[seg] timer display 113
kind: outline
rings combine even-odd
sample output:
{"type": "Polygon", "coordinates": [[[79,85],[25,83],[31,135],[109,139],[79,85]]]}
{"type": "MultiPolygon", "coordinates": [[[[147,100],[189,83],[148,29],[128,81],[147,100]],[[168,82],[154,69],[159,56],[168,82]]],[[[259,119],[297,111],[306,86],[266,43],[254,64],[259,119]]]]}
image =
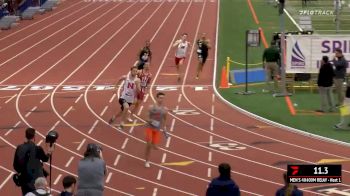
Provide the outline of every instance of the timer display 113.
{"type": "Polygon", "coordinates": [[[341,183],[342,181],[342,169],[341,165],[299,165],[295,164],[297,165],[288,165],[287,168],[287,174],[288,182],[291,183],[341,183]]]}

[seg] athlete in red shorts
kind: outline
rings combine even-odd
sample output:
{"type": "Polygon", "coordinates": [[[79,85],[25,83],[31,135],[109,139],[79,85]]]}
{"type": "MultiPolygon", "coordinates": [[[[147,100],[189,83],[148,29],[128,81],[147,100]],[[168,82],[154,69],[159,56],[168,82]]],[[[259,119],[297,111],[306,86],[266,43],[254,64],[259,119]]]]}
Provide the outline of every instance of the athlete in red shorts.
{"type": "Polygon", "coordinates": [[[129,123],[130,122],[134,121],[131,118],[135,113],[138,109],[144,99],[145,93],[146,95],[147,88],[151,81],[152,74],[149,71],[149,62],[146,62],[143,67],[143,69],[138,72],[137,76],[140,80],[140,84],[141,88],[137,95],[137,97],[133,107],[130,112],[131,112],[128,118],[129,123]]]}
{"type": "Polygon", "coordinates": [[[182,37],[173,44],[174,49],[176,46],[175,59],[175,64],[178,74],[178,82],[182,81],[181,80],[180,66],[183,65],[185,59],[187,54],[187,49],[189,48],[190,44],[191,43],[187,41],[187,33],[184,33],[180,36],[182,37]]]}
{"type": "Polygon", "coordinates": [[[161,92],[158,92],[156,96],[156,102],[154,105],[150,105],[148,113],[149,113],[148,120],[148,126],[145,131],[146,135],[146,141],[145,158],[146,162],[145,163],[145,167],[150,167],[150,159],[151,149],[158,149],[157,145],[159,144],[160,140],[160,132],[165,130],[167,115],[168,108],[167,110],[167,108],[163,106],[163,102],[165,94],[161,92]]]}

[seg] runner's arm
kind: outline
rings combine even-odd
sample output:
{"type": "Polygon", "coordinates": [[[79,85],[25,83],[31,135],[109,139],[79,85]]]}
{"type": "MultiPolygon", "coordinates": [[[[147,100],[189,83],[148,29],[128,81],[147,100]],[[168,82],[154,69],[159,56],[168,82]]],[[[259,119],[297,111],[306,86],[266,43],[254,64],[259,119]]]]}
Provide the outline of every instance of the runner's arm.
{"type": "Polygon", "coordinates": [[[120,83],[124,80],[126,79],[126,75],[122,75],[124,76],[121,76],[115,84],[115,88],[117,88],[120,83]]]}
{"type": "Polygon", "coordinates": [[[141,91],[141,82],[139,78],[138,77],[135,81],[136,87],[136,93],[140,93],[141,91]]]}
{"type": "Polygon", "coordinates": [[[180,44],[178,43],[181,43],[181,40],[176,40],[178,41],[174,41],[176,42],[171,46],[176,47],[180,44]]]}

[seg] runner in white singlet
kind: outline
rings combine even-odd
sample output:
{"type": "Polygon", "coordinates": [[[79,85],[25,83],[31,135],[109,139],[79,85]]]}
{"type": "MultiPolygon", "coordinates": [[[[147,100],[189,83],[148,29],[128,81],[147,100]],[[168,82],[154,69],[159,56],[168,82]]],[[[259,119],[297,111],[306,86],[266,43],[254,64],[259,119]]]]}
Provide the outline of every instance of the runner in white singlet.
{"type": "Polygon", "coordinates": [[[182,81],[181,80],[180,66],[183,65],[184,61],[186,57],[188,48],[191,46],[190,42],[187,41],[187,33],[183,33],[181,36],[181,38],[174,43],[173,46],[175,49],[176,47],[175,58],[175,64],[178,74],[178,82],[182,81]]]}
{"type": "Polygon", "coordinates": [[[140,80],[137,76],[138,70],[136,66],[134,66],[130,69],[130,73],[127,75],[122,76],[118,81],[116,85],[116,90],[118,85],[118,84],[123,81],[124,81],[122,92],[119,99],[119,103],[121,106],[121,110],[117,115],[113,115],[112,117],[109,121],[110,124],[114,122],[114,121],[117,117],[121,116],[121,121],[120,126],[122,129],[124,122],[125,122],[127,113],[129,108],[134,102],[138,93],[140,92],[141,88],[140,84],[140,80]]]}

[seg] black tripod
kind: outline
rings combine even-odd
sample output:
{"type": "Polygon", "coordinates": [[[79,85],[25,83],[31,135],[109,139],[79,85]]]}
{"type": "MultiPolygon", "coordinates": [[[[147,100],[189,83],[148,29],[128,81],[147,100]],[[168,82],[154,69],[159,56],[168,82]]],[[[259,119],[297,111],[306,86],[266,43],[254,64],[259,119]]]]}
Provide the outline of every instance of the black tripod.
{"type": "MultiPolygon", "coordinates": [[[[52,181],[52,153],[53,153],[52,151],[49,155],[49,177],[50,175],[49,184],[49,192],[51,195],[52,181]]],[[[50,143],[50,147],[54,146],[53,145],[53,143],[50,143]]]]}

